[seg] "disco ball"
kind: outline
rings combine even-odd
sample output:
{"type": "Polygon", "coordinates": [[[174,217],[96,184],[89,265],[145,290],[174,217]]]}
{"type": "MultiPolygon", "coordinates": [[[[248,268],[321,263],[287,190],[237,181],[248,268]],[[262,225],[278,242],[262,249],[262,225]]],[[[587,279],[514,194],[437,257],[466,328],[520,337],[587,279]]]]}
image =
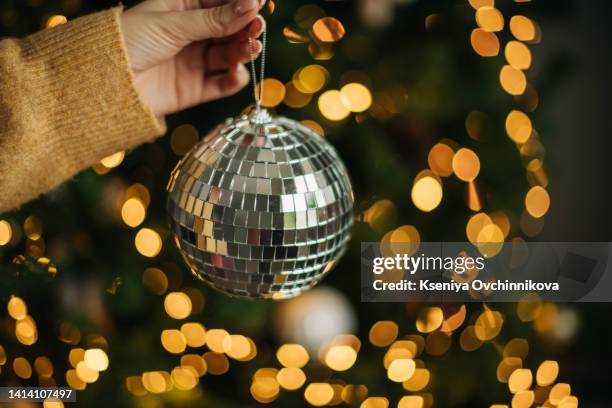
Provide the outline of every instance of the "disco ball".
{"type": "Polygon", "coordinates": [[[346,169],[332,145],[315,132],[299,122],[283,117],[272,117],[264,110],[254,110],[251,114],[227,120],[198,143],[177,165],[168,184],[168,207],[170,226],[181,254],[193,273],[212,287],[231,296],[280,299],[293,297],[315,285],[330,271],[346,249],[352,226],[353,191],[346,169]]]}

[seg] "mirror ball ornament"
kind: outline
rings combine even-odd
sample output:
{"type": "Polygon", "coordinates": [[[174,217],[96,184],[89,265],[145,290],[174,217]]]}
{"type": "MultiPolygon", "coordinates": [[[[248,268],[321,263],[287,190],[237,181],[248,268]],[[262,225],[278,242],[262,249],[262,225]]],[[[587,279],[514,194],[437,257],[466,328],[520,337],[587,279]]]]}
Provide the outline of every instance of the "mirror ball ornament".
{"type": "Polygon", "coordinates": [[[194,275],[221,292],[235,297],[280,299],[294,297],[318,283],[344,253],[349,240],[353,221],[352,212],[354,200],[351,184],[345,167],[332,145],[322,137],[301,123],[284,117],[271,117],[265,109],[255,110],[248,115],[226,120],[197,144],[176,166],[168,184],[168,209],[171,229],[180,252],[194,275]]]}

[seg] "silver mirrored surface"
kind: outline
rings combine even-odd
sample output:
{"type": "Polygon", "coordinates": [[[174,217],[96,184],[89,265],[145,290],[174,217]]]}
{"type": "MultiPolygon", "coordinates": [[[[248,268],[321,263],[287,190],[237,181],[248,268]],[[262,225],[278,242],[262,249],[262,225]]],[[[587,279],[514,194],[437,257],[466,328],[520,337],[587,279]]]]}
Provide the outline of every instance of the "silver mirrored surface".
{"type": "Polygon", "coordinates": [[[170,225],[183,258],[196,276],[213,287],[231,296],[281,299],[295,296],[315,285],[331,269],[344,252],[350,237],[352,225],[353,192],[346,169],[332,145],[316,133],[299,122],[281,117],[252,120],[247,115],[233,120],[229,119],[201,140],[177,165],[168,184],[168,206],[170,225]]]}

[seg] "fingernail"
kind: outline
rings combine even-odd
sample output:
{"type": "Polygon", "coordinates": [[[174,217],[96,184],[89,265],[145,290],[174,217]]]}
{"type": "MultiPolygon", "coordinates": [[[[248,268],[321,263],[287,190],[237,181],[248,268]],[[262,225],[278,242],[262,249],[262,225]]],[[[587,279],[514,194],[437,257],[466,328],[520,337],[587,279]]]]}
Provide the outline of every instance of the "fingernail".
{"type": "Polygon", "coordinates": [[[260,52],[262,47],[262,43],[258,40],[253,42],[253,49],[251,49],[251,46],[249,42],[245,43],[245,49],[248,53],[255,52],[253,53],[258,53],[260,52]]]}
{"type": "Polygon", "coordinates": [[[261,16],[258,16],[251,24],[251,25],[249,29],[249,33],[251,37],[256,37],[260,35],[262,31],[264,26],[264,22],[261,16]]]}
{"type": "Polygon", "coordinates": [[[258,7],[258,0],[236,0],[234,7],[235,13],[240,15],[252,10],[258,7]]]}

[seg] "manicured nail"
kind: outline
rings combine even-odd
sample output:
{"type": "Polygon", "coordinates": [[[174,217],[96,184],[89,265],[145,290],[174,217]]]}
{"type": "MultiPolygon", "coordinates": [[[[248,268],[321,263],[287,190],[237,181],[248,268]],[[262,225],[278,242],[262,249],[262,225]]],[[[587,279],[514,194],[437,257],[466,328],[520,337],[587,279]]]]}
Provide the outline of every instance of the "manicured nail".
{"type": "Polygon", "coordinates": [[[235,13],[240,15],[248,12],[258,7],[258,0],[236,0],[234,7],[234,9],[235,13]]]}
{"type": "Polygon", "coordinates": [[[262,45],[260,41],[256,40],[252,43],[247,41],[241,44],[241,47],[243,55],[246,55],[251,56],[251,54],[259,54],[261,51],[262,45]]]}
{"type": "Polygon", "coordinates": [[[257,37],[262,33],[264,26],[264,22],[262,17],[258,16],[251,24],[249,28],[249,35],[252,37],[257,37]]]}
{"type": "Polygon", "coordinates": [[[249,42],[245,43],[244,49],[249,53],[253,52],[257,53],[261,52],[262,47],[262,43],[258,40],[255,40],[253,44],[253,50],[251,50],[251,46],[249,42]]]}

